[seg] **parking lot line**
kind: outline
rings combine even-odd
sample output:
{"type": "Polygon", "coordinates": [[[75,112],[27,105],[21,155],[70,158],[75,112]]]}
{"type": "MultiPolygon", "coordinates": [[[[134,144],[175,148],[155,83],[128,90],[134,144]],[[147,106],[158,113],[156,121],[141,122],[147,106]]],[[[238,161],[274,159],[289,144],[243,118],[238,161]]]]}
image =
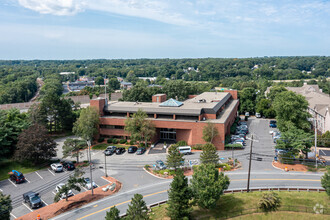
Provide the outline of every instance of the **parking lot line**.
{"type": "Polygon", "coordinates": [[[33,210],[27,206],[23,201],[22,203],[26,208],[32,212],[33,212],[33,210]]]}
{"type": "Polygon", "coordinates": [[[42,179],[44,178],[36,171],[35,173],[42,179]]]}
{"type": "Polygon", "coordinates": [[[24,179],[30,183],[30,181],[26,178],[24,179]]]}
{"type": "Polygon", "coordinates": [[[10,213],[10,214],[14,219],[18,219],[17,218],[14,214],[10,213]]]}
{"type": "Polygon", "coordinates": [[[10,183],[11,183],[16,187],[18,186],[14,183],[9,179],[8,179],[10,183]]]}
{"type": "Polygon", "coordinates": [[[110,183],[113,183],[102,176],[101,178],[110,183]]]}
{"type": "Polygon", "coordinates": [[[82,184],[81,186],[86,192],[87,190],[82,184]]]}
{"type": "Polygon", "coordinates": [[[49,168],[48,170],[54,177],[55,175],[49,168]]]}
{"type": "Polygon", "coordinates": [[[43,202],[47,207],[48,205],[45,201],[41,199],[42,203],[43,202]]]}

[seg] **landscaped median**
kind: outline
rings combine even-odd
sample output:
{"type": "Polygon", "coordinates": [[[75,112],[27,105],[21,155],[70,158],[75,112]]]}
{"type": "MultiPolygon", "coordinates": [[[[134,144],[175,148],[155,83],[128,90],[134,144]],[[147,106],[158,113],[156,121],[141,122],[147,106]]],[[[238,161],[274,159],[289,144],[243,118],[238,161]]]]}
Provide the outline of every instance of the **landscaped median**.
{"type": "Polygon", "coordinates": [[[105,197],[113,194],[117,192],[121,189],[122,183],[117,180],[111,177],[101,177],[109,181],[109,184],[99,187],[94,189],[94,195],[92,196],[90,191],[83,192],[68,198],[68,202],[64,199],[60,201],[36,210],[32,212],[16,219],[20,220],[26,220],[37,219],[37,215],[41,214],[40,215],[41,219],[49,219],[56,216],[73,209],[75,209],[91,202],[101,199],[105,197]],[[108,190],[106,192],[102,189],[108,187],[114,183],[115,183],[115,187],[113,191],[108,190]]]}

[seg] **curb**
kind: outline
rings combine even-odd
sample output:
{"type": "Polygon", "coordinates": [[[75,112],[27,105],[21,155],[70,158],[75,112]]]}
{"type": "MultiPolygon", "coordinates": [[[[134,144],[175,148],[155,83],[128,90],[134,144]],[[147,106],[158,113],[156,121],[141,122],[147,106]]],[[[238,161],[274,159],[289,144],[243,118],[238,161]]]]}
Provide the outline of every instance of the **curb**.
{"type": "MultiPolygon", "coordinates": [[[[273,164],[274,162],[273,160],[272,163],[273,168],[284,171],[286,170],[279,168],[273,165],[275,164],[273,164]]],[[[297,171],[296,170],[296,172],[297,172],[297,171]]],[[[299,172],[299,171],[298,170],[298,172],[299,172]]]]}
{"type": "Polygon", "coordinates": [[[160,177],[148,171],[143,167],[143,170],[149,174],[157,178],[165,180],[168,180],[168,178],[166,178],[160,177]]]}

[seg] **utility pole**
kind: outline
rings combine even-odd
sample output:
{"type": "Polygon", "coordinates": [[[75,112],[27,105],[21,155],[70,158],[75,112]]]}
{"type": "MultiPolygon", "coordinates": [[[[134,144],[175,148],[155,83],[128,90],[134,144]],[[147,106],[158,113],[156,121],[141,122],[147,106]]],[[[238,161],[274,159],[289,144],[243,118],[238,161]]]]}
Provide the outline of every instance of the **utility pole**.
{"type": "Polygon", "coordinates": [[[106,160],[106,154],[104,154],[105,156],[105,176],[108,177],[107,171],[106,160]]]}
{"type": "Polygon", "coordinates": [[[315,164],[316,168],[316,171],[318,167],[317,160],[317,127],[316,112],[315,114],[315,119],[314,117],[315,123],[315,127],[314,125],[315,131],[315,154],[316,166],[315,164]]]}
{"type": "Polygon", "coordinates": [[[248,175],[247,190],[248,193],[250,191],[249,186],[250,188],[250,177],[251,167],[252,153],[253,139],[253,134],[251,137],[250,152],[249,164],[248,175]]]}
{"type": "Polygon", "coordinates": [[[89,159],[90,175],[91,188],[92,196],[94,195],[93,191],[93,187],[94,189],[92,182],[93,184],[92,173],[92,167],[91,152],[90,148],[91,146],[91,141],[89,141],[91,140],[87,141],[88,145],[88,151],[89,159]]]}
{"type": "Polygon", "coordinates": [[[233,165],[235,168],[235,164],[234,153],[234,149],[233,151],[234,148],[232,146],[232,153],[233,165]]]}

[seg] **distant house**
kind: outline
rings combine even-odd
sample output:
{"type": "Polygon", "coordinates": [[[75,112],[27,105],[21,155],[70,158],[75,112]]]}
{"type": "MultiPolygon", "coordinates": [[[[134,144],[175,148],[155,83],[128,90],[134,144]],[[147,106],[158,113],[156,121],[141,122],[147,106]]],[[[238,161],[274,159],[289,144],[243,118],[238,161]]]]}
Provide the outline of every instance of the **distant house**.
{"type": "Polygon", "coordinates": [[[117,77],[117,79],[119,82],[123,82],[125,80],[121,77],[117,77]]]}
{"type": "Polygon", "coordinates": [[[143,81],[149,80],[151,82],[155,81],[157,78],[158,77],[137,77],[140,79],[145,80],[143,81]]]}
{"type": "MultiPolygon", "coordinates": [[[[330,99],[329,95],[326,94],[322,92],[322,88],[321,90],[318,85],[309,85],[306,83],[301,87],[284,87],[287,89],[301,95],[305,97],[309,104],[308,108],[308,112],[312,115],[313,119],[316,119],[317,123],[317,128],[318,132],[323,134],[325,132],[330,130],[330,99]]],[[[267,87],[266,93],[269,93],[271,87],[267,87]]]]}
{"type": "Polygon", "coordinates": [[[151,84],[147,86],[150,87],[155,87],[162,88],[162,86],[160,85],[155,84],[151,84]]]}
{"type": "Polygon", "coordinates": [[[78,81],[74,82],[70,82],[68,85],[70,90],[73,91],[79,91],[83,89],[87,86],[92,87],[94,87],[94,81],[89,81],[91,82],[85,81],[78,81]]]}
{"type": "Polygon", "coordinates": [[[127,82],[123,81],[119,83],[121,84],[120,85],[121,89],[128,89],[128,90],[132,88],[133,86],[134,85],[130,82],[127,82]]]}
{"type": "Polygon", "coordinates": [[[60,75],[68,75],[75,74],[75,72],[61,72],[60,75]]]}

